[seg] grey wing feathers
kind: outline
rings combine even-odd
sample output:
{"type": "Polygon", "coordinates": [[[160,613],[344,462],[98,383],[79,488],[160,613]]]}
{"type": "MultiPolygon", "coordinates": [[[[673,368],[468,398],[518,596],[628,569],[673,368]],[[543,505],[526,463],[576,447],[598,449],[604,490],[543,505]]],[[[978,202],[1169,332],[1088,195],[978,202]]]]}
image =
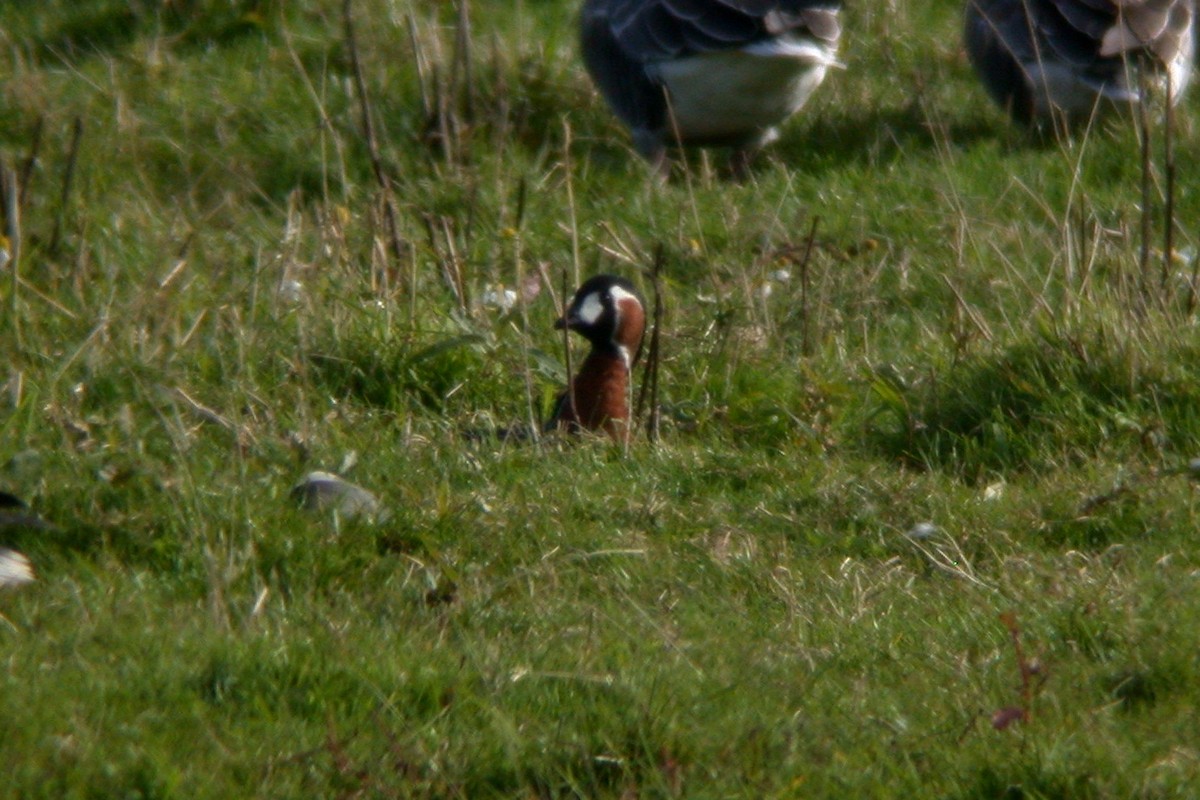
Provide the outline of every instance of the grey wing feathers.
{"type": "Polygon", "coordinates": [[[1069,63],[1085,65],[1098,59],[1145,51],[1164,64],[1173,59],[1190,34],[1192,13],[1191,0],[971,0],[991,30],[1020,61],[1057,58],[1069,63]]]}
{"type": "Polygon", "coordinates": [[[603,15],[616,42],[631,59],[644,63],[739,47],[791,31],[797,31],[829,41],[836,41],[840,32],[837,16],[841,0],[650,0],[593,0],[584,14],[603,15]]]}

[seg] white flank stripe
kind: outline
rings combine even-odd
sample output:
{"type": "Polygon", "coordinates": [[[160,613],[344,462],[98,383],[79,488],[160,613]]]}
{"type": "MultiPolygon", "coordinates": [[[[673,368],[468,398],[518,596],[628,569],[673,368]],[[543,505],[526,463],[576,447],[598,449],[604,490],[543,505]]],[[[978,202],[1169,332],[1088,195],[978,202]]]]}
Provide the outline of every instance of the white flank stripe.
{"type": "Polygon", "coordinates": [[[19,552],[5,548],[0,548],[0,588],[7,587],[17,587],[35,581],[31,564],[28,558],[19,552]]]}

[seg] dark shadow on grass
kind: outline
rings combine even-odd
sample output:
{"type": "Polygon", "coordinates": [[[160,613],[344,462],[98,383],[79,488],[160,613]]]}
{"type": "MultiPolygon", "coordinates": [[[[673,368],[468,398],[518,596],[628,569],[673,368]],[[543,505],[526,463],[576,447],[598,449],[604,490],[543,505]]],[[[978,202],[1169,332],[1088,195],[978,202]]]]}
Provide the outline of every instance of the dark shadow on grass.
{"type": "Polygon", "coordinates": [[[323,390],[337,398],[350,398],[368,406],[391,411],[404,411],[416,406],[439,412],[445,411],[445,399],[480,371],[483,358],[479,352],[486,340],[475,333],[445,337],[424,347],[412,347],[400,342],[384,342],[367,338],[349,340],[338,353],[312,353],[308,359],[312,375],[323,390]]]}
{"type": "MultiPolygon", "coordinates": [[[[998,140],[1012,149],[1051,147],[1055,143],[990,115],[939,122],[932,121],[918,106],[911,104],[907,106],[843,112],[830,108],[816,112],[809,118],[785,125],[780,140],[760,152],[751,165],[751,173],[761,172],[774,161],[813,175],[832,173],[851,165],[876,166],[951,146],[961,148],[998,140]]],[[[580,138],[594,134],[586,156],[596,165],[624,164],[635,158],[627,143],[603,138],[601,127],[591,130],[580,128],[580,138]]],[[[673,150],[671,156],[679,168],[699,169],[703,157],[697,149],[673,150]]],[[[726,179],[731,176],[724,166],[729,152],[712,148],[708,156],[726,179]]]]}
{"type": "Polygon", "coordinates": [[[168,37],[173,47],[194,48],[231,45],[246,37],[261,35],[269,29],[271,20],[277,18],[282,0],[242,0],[230,3],[208,4],[193,0],[176,3],[131,3],[127,1],[98,4],[81,3],[68,13],[67,19],[45,36],[31,42],[30,46],[42,58],[75,61],[97,55],[117,55],[130,43],[143,35],[160,35],[168,37]]]}
{"type": "Polygon", "coordinates": [[[1080,765],[1077,772],[1056,771],[1052,768],[1033,763],[1015,763],[1010,766],[992,765],[983,766],[973,777],[966,777],[961,790],[942,796],[956,800],[1031,800],[1039,798],[1085,799],[1096,798],[1099,794],[1094,785],[1094,776],[1089,773],[1086,765],[1080,765]]]}
{"type": "MultiPolygon", "coordinates": [[[[964,147],[998,139],[1012,142],[1014,130],[989,116],[969,119],[931,120],[923,110],[913,103],[902,107],[879,108],[864,112],[841,113],[833,111],[816,116],[801,130],[785,132],[780,142],[773,146],[773,154],[783,162],[816,174],[837,170],[851,164],[876,165],[938,149],[945,146],[964,147]]],[[[1028,136],[1018,133],[1018,139],[1027,140],[1028,136]]]]}
{"type": "Polygon", "coordinates": [[[1160,704],[1168,704],[1179,699],[1178,695],[1188,690],[1192,669],[1185,657],[1179,659],[1169,655],[1165,661],[1144,665],[1139,665],[1114,671],[1103,679],[1103,687],[1117,703],[1120,710],[1127,713],[1147,712],[1160,704]]]}
{"type": "MultiPolygon", "coordinates": [[[[1165,447],[1185,451],[1196,443],[1200,428],[1194,408],[1200,401],[1196,373],[1179,365],[1197,363],[1194,349],[1186,346],[1156,362],[1144,362],[1137,353],[1098,336],[1087,340],[1066,337],[1020,342],[995,352],[973,356],[910,381],[893,374],[879,374],[873,384],[876,407],[870,414],[865,441],[888,458],[920,468],[946,470],[972,483],[999,474],[1057,465],[1113,445],[1132,449],[1165,447]],[[1145,430],[1116,421],[1144,420],[1145,430]]],[[[1065,542],[1101,544],[1109,534],[1090,525],[1080,530],[1067,526],[1058,532],[1065,542]]]]}
{"type": "Polygon", "coordinates": [[[64,22],[46,36],[29,43],[40,58],[75,61],[97,54],[110,54],[122,49],[140,33],[139,16],[126,4],[114,5],[108,8],[84,8],[78,10],[64,22]]]}

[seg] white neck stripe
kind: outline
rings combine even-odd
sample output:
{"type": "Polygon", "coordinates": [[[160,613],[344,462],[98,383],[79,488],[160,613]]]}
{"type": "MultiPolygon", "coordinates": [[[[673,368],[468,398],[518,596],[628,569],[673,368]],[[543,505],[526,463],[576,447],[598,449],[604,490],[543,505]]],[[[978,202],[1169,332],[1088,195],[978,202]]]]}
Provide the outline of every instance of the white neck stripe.
{"type": "Polygon", "coordinates": [[[637,298],[634,294],[614,284],[609,290],[610,295],[614,302],[614,306],[619,307],[620,301],[627,299],[631,299],[637,302],[637,298]]]}

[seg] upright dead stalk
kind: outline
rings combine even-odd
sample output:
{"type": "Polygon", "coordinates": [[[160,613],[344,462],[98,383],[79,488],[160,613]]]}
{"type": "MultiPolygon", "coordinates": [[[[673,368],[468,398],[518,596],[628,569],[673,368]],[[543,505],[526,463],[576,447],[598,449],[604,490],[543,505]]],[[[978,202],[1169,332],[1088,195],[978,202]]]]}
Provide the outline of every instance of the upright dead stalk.
{"type": "Polygon", "coordinates": [[[29,187],[32,179],[33,171],[39,157],[44,127],[44,116],[39,116],[35,124],[32,135],[29,153],[21,165],[18,187],[18,205],[23,211],[27,200],[29,187]]]}
{"type": "Polygon", "coordinates": [[[649,441],[657,442],[660,429],[659,368],[661,357],[661,334],[664,312],[663,291],[661,281],[661,274],[665,259],[663,244],[660,243],[656,249],[651,277],[654,297],[653,327],[647,361],[648,378],[650,387],[650,404],[647,431],[649,441]]]}
{"type": "Polygon", "coordinates": [[[4,213],[4,230],[8,243],[8,261],[7,266],[11,273],[11,305],[9,317],[19,338],[18,319],[18,302],[20,251],[20,213],[19,188],[15,173],[6,162],[0,162],[0,200],[4,213]]]}
{"type": "Polygon", "coordinates": [[[48,253],[52,258],[57,255],[61,238],[61,234],[73,184],[73,179],[84,129],[82,119],[77,116],[74,121],[72,135],[62,182],[59,207],[56,215],[48,249],[48,253]]]}
{"type": "Polygon", "coordinates": [[[812,355],[810,304],[810,264],[820,217],[814,216],[811,224],[804,251],[799,267],[801,283],[801,312],[802,318],[801,341],[802,352],[805,357],[812,355]]]}
{"type": "Polygon", "coordinates": [[[470,3],[465,0],[458,0],[458,16],[455,35],[453,70],[451,77],[451,87],[460,87],[463,97],[463,118],[469,125],[474,119],[474,97],[475,93],[471,41],[470,3]]]}
{"type": "Polygon", "coordinates": [[[1139,260],[1141,299],[1143,306],[1149,302],[1152,219],[1152,193],[1151,189],[1152,151],[1150,137],[1151,132],[1146,101],[1147,83],[1144,70],[1138,70],[1140,100],[1137,104],[1137,124],[1140,140],[1141,174],[1141,206],[1140,226],[1141,242],[1139,260]]]}
{"type": "Polygon", "coordinates": [[[344,0],[343,11],[345,33],[357,95],[359,99],[363,133],[375,178],[382,194],[387,231],[398,275],[404,258],[404,246],[400,236],[391,181],[384,169],[377,136],[373,122],[373,111],[367,91],[353,23],[352,0],[344,0]]]}
{"type": "Polygon", "coordinates": [[[652,288],[654,295],[654,304],[651,335],[644,371],[645,375],[637,401],[634,419],[641,420],[648,397],[650,405],[646,426],[648,441],[657,442],[660,428],[660,410],[658,377],[660,360],[661,334],[664,312],[664,305],[661,281],[661,274],[665,261],[665,251],[661,242],[656,246],[651,274],[652,288]]]}
{"type": "Polygon", "coordinates": [[[1166,102],[1164,112],[1163,148],[1165,189],[1164,212],[1164,232],[1163,261],[1161,281],[1161,289],[1165,299],[1174,255],[1174,222],[1175,168],[1173,141],[1174,116],[1172,102],[1173,89],[1170,70],[1166,70],[1166,102]]]}
{"type": "Polygon", "coordinates": [[[517,188],[516,207],[512,224],[513,236],[513,254],[518,305],[522,328],[522,360],[524,385],[530,437],[536,443],[541,439],[534,399],[534,384],[532,372],[530,368],[528,304],[526,300],[523,237],[522,229],[525,214],[527,185],[525,178],[520,177],[517,188]]]}
{"type": "MultiPolygon", "coordinates": [[[[570,342],[570,326],[563,324],[562,329],[564,355],[567,377],[567,401],[573,413],[578,416],[575,394],[570,342]]],[[[567,269],[564,267],[561,274],[562,302],[561,316],[564,320],[568,311],[567,306],[569,294],[569,277],[567,269]]]]}

